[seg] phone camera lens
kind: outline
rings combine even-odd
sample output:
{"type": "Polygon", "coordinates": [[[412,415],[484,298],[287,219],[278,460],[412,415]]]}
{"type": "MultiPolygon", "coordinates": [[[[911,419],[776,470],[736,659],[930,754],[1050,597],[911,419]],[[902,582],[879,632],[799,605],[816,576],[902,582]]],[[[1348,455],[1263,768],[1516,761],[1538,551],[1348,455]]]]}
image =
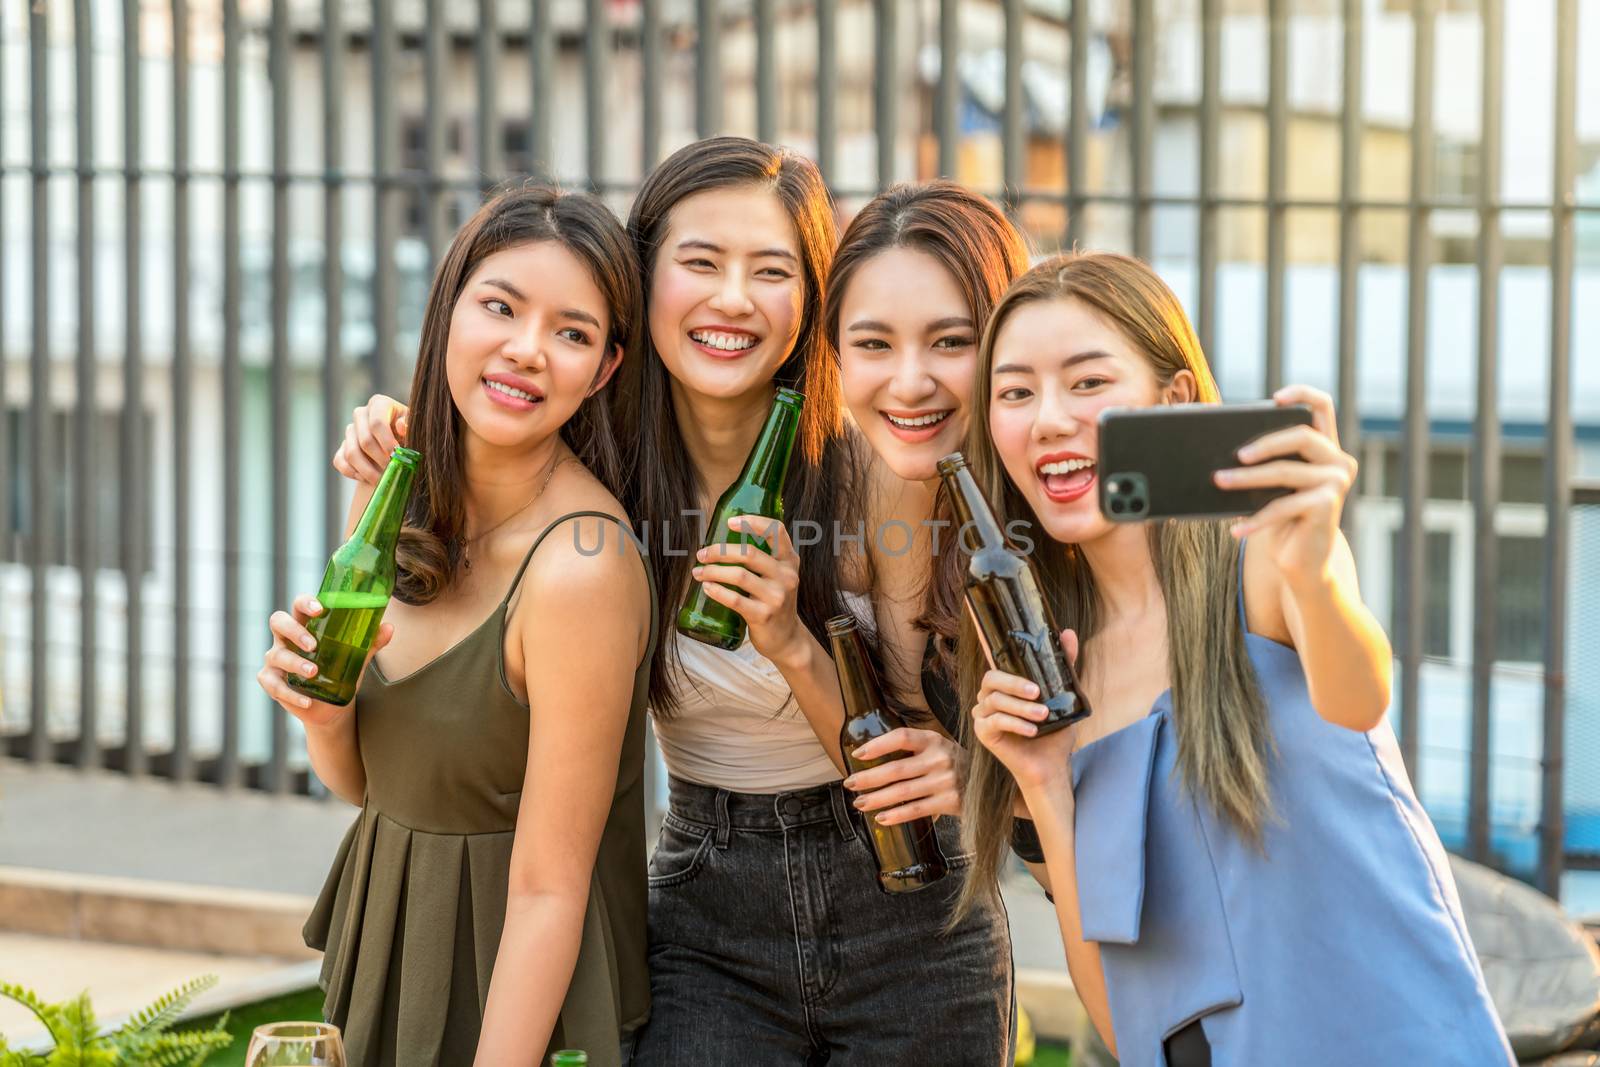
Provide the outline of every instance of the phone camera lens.
{"type": "Polygon", "coordinates": [[[1128,509],[1125,501],[1119,498],[1113,498],[1110,503],[1110,508],[1112,512],[1119,514],[1123,513],[1128,509]]]}
{"type": "Polygon", "coordinates": [[[1145,501],[1140,498],[1133,498],[1129,503],[1129,510],[1135,513],[1141,512],[1145,510],[1145,501]]]}

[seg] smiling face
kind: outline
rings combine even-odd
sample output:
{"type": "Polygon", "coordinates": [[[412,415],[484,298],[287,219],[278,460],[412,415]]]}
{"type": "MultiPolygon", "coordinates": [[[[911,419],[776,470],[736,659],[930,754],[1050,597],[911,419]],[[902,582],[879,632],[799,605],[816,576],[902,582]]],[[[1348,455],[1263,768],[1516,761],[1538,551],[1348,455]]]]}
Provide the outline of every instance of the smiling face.
{"type": "Polygon", "coordinates": [[[1031,301],[1010,314],[995,338],[989,388],[989,427],[994,446],[1010,477],[1054,540],[1069,543],[1092,541],[1116,528],[1100,514],[1097,498],[1098,416],[1105,407],[1143,407],[1194,400],[1195,381],[1191,371],[1179,371],[1167,385],[1161,382],[1151,361],[1093,307],[1076,298],[1031,301]]]}
{"type": "Polygon", "coordinates": [[[693,393],[720,398],[738,397],[766,387],[794,347],[801,324],[805,293],[799,244],[793,225],[777,193],[760,185],[717,188],[688,196],[672,207],[650,277],[648,320],[653,345],[675,382],[693,393]]]}
{"type": "Polygon", "coordinates": [[[558,431],[616,368],[620,352],[606,350],[611,322],[606,300],[585,265],[559,242],[548,240],[508,247],[485,257],[469,277],[452,310],[446,353],[446,369],[451,395],[469,435],[495,448],[515,449],[539,443],[558,431]]]}
{"type": "Polygon", "coordinates": [[[852,416],[874,450],[901,479],[923,481],[936,477],[936,461],[960,447],[968,421],[976,362],[976,332],[970,307],[954,276],[931,254],[898,246],[886,250],[861,263],[850,280],[840,305],[839,336],[844,395],[852,416]]]}

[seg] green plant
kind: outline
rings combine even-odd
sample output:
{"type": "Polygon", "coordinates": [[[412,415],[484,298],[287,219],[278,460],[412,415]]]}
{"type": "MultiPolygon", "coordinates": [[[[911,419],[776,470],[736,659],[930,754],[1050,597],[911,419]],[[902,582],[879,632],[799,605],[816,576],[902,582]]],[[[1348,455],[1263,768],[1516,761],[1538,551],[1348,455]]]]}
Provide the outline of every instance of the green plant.
{"type": "Polygon", "coordinates": [[[212,1052],[228,1046],[233,1038],[226,1031],[226,1014],[213,1029],[169,1032],[193,997],[217,984],[216,976],[205,976],[178,987],[131,1016],[125,1024],[110,1032],[101,1032],[87,992],[59,1004],[50,1004],[26,987],[0,982],[0,996],[29,1008],[50,1033],[53,1048],[47,1054],[11,1048],[0,1034],[0,1067],[198,1067],[212,1052]]]}

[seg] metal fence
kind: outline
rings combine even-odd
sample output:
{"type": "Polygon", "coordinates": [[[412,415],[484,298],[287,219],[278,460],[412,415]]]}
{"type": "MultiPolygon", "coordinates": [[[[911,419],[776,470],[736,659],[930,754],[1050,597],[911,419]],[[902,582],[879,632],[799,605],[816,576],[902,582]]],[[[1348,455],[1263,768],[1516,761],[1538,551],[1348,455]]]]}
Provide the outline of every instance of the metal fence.
{"type": "Polygon", "coordinates": [[[1542,504],[1546,515],[1539,886],[1558,888],[1563,865],[1563,755],[1574,427],[1571,415],[1577,155],[1577,0],[1553,0],[1552,157],[1548,198],[1507,200],[1501,194],[1507,13],[1503,0],[1480,0],[1482,165],[1475,196],[1438,191],[1434,163],[1437,0],[1334,0],[1314,5],[1342,41],[1337,194],[1291,193],[1291,0],[1263,0],[1265,195],[1242,195],[1224,185],[1224,27],[1240,4],[1221,0],[42,0],[0,22],[0,65],[26,59],[26,81],[0,66],[0,249],[28,238],[27,268],[0,254],[0,292],[31,297],[27,338],[12,301],[0,306],[0,395],[19,411],[14,434],[0,433],[0,470],[18,476],[0,493],[0,548],[25,566],[26,631],[6,635],[26,658],[1,659],[0,694],[26,698],[25,726],[6,739],[13,756],[272,790],[308,788],[295,739],[280,713],[260,760],[244,752],[242,710],[258,629],[250,604],[285,604],[301,566],[291,550],[291,515],[306,500],[319,500],[322,548],[337,535],[344,489],[325,464],[309,492],[288,458],[298,439],[291,421],[296,381],[315,374],[320,400],[314,450],[333,451],[353,396],[402,389],[405,247],[423,248],[422,278],[450,235],[451,205],[523,169],[589,185],[617,200],[688,126],[805,144],[841,198],[860,198],[890,181],[962,174],[971,89],[963,80],[964,16],[996,19],[1004,59],[995,119],[999,181],[986,190],[1019,216],[1040,205],[1061,211],[1054,234],[1033,231],[1040,245],[1082,245],[1096,212],[1126,213],[1126,232],[1113,239],[1149,259],[1157,249],[1157,215],[1180,208],[1198,218],[1193,307],[1203,345],[1216,352],[1224,323],[1218,316],[1225,213],[1258,212],[1265,218],[1262,388],[1284,382],[1291,323],[1286,302],[1291,217],[1321,212],[1337,221],[1336,390],[1344,440],[1353,449],[1364,427],[1357,379],[1363,220],[1404,215],[1408,228],[1397,703],[1407,764],[1417,769],[1426,619],[1429,279],[1436,260],[1435,216],[1468,211],[1477,217],[1476,397],[1470,431],[1474,542],[1468,853],[1485,858],[1490,850],[1490,683],[1496,652],[1496,517],[1501,498],[1500,281],[1507,214],[1538,213],[1549,219],[1548,414],[1542,504]],[[1365,41],[1373,20],[1408,7],[1413,28],[1407,195],[1374,194],[1363,179],[1365,41]],[[1194,30],[1198,49],[1198,177],[1193,191],[1174,193],[1157,182],[1164,36],[1176,23],[1194,30]],[[249,440],[243,396],[257,357],[248,352],[247,231],[264,221],[269,263],[265,415],[249,440]],[[297,358],[292,242],[304,196],[320,199],[320,342],[297,358]],[[1060,133],[1042,138],[1062,167],[1048,182],[1031,174],[1035,112],[1050,101],[1026,78],[1032,42],[1043,33],[1061,42],[1060,133]],[[67,348],[56,330],[66,275],[51,244],[58,204],[76,204],[73,382],[58,382],[67,348]],[[214,583],[196,591],[193,533],[199,509],[214,509],[221,549],[214,583]],[[851,168],[841,149],[843,114],[870,96],[871,169],[851,168]],[[112,430],[101,419],[108,367],[119,362],[123,398],[161,388],[161,417],[124,403],[112,430]],[[195,435],[197,374],[215,364],[218,443],[195,435]],[[150,247],[170,248],[170,310],[155,312],[145,288],[150,247]],[[53,706],[52,670],[64,640],[77,666],[78,707],[53,706]],[[221,322],[200,351],[191,332],[196,287],[221,275],[210,314],[221,322]],[[245,589],[252,560],[239,548],[265,516],[265,598],[245,589]],[[1095,142],[1114,119],[1127,168],[1092,177],[1095,142]],[[370,343],[351,345],[347,294],[353,281],[370,294],[370,343]],[[458,129],[452,56],[471,50],[471,124],[458,129]],[[1093,114],[1095,57],[1108,48],[1115,79],[1128,88],[1093,114]],[[70,66],[75,146],[68,159],[53,142],[65,111],[55,96],[70,66]],[[120,293],[108,294],[94,265],[120,230],[120,293]],[[420,72],[422,119],[405,127],[397,87],[420,72]],[[797,105],[780,72],[803,54],[812,89],[797,105]],[[220,212],[203,223],[221,248],[193,238],[197,196],[219,197],[220,212]],[[161,361],[147,361],[147,316],[171,315],[161,361]],[[119,731],[98,698],[113,671],[124,702],[119,731]],[[727,115],[730,85],[753,95],[753,124],[727,115]],[[692,121],[670,115],[676,80],[692,81],[692,121]],[[210,92],[197,97],[195,29],[203,28],[210,92]],[[198,709],[193,679],[216,673],[218,706],[198,709]],[[158,603],[146,602],[150,559],[171,575],[158,603]],[[158,708],[147,700],[153,661],[170,680],[158,708]],[[455,141],[472,143],[468,173],[445,165],[455,141]],[[202,486],[192,462],[210,450],[220,475],[202,486]],[[171,480],[170,514],[154,515],[156,480],[171,480]],[[561,163],[569,131],[584,147],[576,170],[561,163]],[[244,203],[265,190],[269,221],[247,215],[244,203]],[[121,116],[96,81],[116,72],[121,116]],[[272,457],[263,485],[243,473],[262,454],[272,457]],[[114,530],[96,488],[115,482],[114,530]],[[96,567],[94,549],[115,541],[116,566],[96,567]],[[515,145],[501,135],[506,115],[525,116],[515,145]],[[220,723],[220,737],[196,738],[197,715],[220,723]],[[170,225],[145,233],[152,197],[170,225]],[[871,26],[871,51],[853,48],[857,27],[871,26]],[[63,508],[52,498],[64,475],[74,497],[63,508]],[[122,193],[120,215],[99,208],[107,193],[122,193]],[[123,314],[113,320],[96,311],[114,295],[123,314]],[[196,128],[196,107],[204,103],[211,128],[196,128]]]}

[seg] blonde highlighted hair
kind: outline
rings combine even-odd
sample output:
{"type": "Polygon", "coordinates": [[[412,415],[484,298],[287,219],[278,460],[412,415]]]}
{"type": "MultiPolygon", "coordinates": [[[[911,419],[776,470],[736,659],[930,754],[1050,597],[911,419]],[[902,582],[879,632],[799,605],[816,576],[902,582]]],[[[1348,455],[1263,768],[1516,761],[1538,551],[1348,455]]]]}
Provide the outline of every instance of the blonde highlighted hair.
{"type": "MultiPolygon", "coordinates": [[[[1180,772],[1188,789],[1258,845],[1271,808],[1268,784],[1269,729],[1236,604],[1239,588],[1238,550],[1225,522],[1149,522],[1149,546],[1166,606],[1169,668],[1180,772]]],[[[1215,379],[1179,300],[1153,270],[1135,258],[1109,253],[1078,253],[1051,258],[1019,277],[995,308],[982,338],[974,389],[972,422],[965,448],[969,468],[1004,528],[1015,519],[1040,526],[1036,514],[1011,481],[988,433],[991,373],[997,340],[1013,314],[1030,303],[1079,300],[1120,332],[1147,361],[1163,386],[1183,371],[1193,374],[1199,403],[1221,402],[1215,379]]],[[[1007,770],[985,747],[970,741],[971,723],[963,720],[973,757],[965,790],[963,824],[975,858],[956,913],[963,914],[982,896],[996,891],[999,868],[1009,839],[1017,787],[1007,770]]],[[[1104,613],[1092,571],[1076,546],[1054,543],[1040,528],[1032,558],[1059,624],[1077,631],[1082,647],[1093,641],[1104,613]]],[[[962,600],[962,553],[950,552],[941,559],[934,609],[947,632],[958,632],[957,675],[962,708],[971,709],[987,665],[962,600]]]]}

